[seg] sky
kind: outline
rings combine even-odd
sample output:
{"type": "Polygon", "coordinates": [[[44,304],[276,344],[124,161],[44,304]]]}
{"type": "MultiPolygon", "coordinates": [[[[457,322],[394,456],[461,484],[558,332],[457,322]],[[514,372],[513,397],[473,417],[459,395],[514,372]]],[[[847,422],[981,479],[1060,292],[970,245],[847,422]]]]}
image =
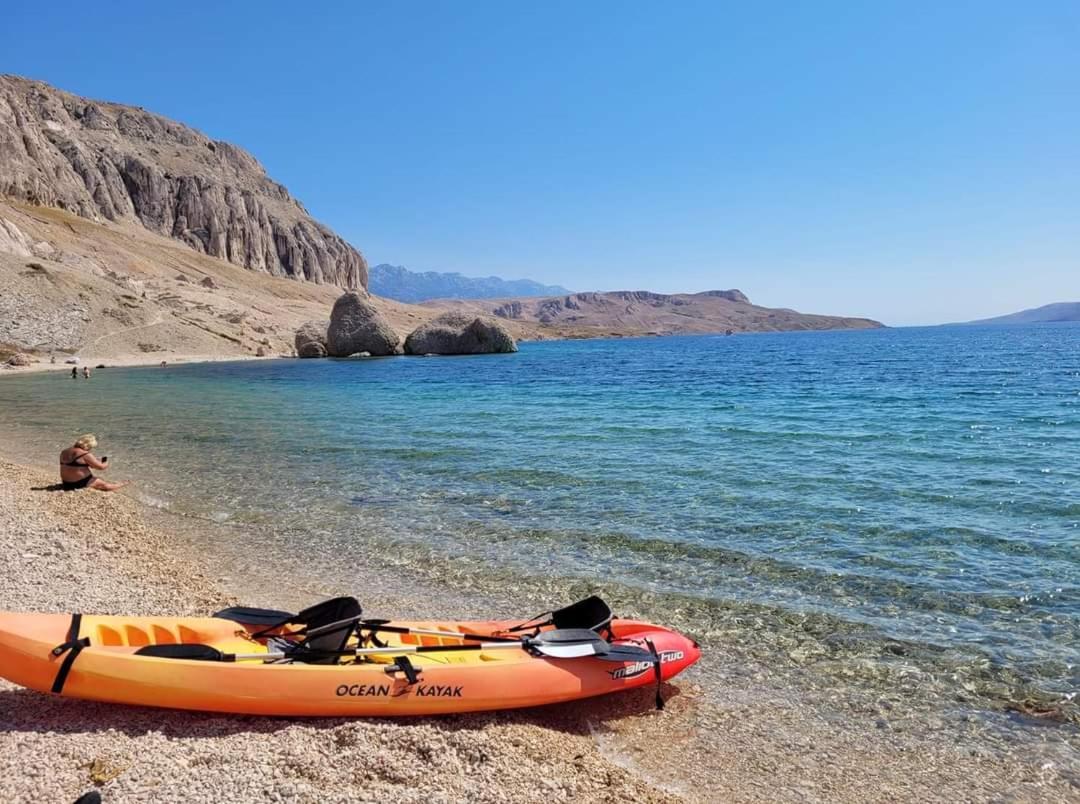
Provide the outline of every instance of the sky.
{"type": "Polygon", "coordinates": [[[0,17],[0,71],[36,78],[84,96],[139,105],[246,148],[314,214],[361,250],[371,263],[544,281],[577,290],[647,289],[667,293],[739,287],[756,303],[822,313],[869,316],[896,325],[967,320],[1080,297],[1080,3],[1074,2],[673,2],[451,2],[73,3],[55,0],[44,5],[17,3],[0,17]]]}

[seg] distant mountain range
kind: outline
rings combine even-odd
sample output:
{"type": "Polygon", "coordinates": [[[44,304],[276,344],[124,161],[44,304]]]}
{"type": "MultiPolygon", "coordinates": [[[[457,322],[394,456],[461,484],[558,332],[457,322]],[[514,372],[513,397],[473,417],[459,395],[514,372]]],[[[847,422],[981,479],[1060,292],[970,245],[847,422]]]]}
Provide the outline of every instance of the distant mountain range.
{"type": "Polygon", "coordinates": [[[1002,316],[968,322],[970,324],[1025,324],[1080,321],[1080,302],[1064,302],[1060,303],[1054,303],[1002,316]]]}
{"type": "Polygon", "coordinates": [[[436,299],[478,299],[564,295],[571,292],[560,286],[545,285],[528,279],[508,280],[493,276],[482,278],[467,277],[459,273],[423,272],[413,272],[402,266],[380,264],[370,268],[368,290],[376,295],[408,303],[414,303],[436,299]]]}

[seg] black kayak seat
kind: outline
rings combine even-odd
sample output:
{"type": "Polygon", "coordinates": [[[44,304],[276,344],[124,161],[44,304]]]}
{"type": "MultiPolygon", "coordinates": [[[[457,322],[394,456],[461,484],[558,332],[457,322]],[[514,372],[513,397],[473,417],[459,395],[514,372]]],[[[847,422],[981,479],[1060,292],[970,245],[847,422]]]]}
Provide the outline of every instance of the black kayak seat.
{"type": "Polygon", "coordinates": [[[362,607],[356,599],[351,597],[339,597],[322,602],[300,612],[295,619],[287,622],[302,622],[307,636],[298,644],[295,652],[290,657],[296,660],[316,664],[336,664],[339,660],[339,653],[344,650],[362,617],[362,607]],[[313,654],[305,657],[306,652],[313,654]]]}
{"type": "Polygon", "coordinates": [[[607,603],[595,594],[551,613],[551,622],[556,629],[586,629],[594,631],[598,631],[609,625],[614,617],[607,603]]]}
{"type": "Polygon", "coordinates": [[[533,629],[539,630],[550,625],[559,630],[570,629],[587,629],[601,634],[606,628],[610,637],[611,633],[609,626],[613,619],[613,614],[608,604],[595,594],[559,609],[541,614],[508,629],[506,633],[511,633],[533,629]]]}

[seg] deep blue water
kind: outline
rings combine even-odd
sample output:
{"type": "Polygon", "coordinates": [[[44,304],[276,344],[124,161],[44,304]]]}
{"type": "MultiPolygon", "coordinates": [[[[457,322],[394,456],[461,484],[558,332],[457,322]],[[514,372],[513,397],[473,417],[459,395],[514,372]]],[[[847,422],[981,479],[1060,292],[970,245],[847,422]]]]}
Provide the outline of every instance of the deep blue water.
{"type": "Polygon", "coordinates": [[[376,546],[403,563],[422,555],[444,559],[459,583],[539,575],[553,584],[611,583],[647,594],[653,609],[684,608],[696,634],[727,633],[741,610],[775,611],[789,625],[805,615],[823,615],[833,632],[933,646],[988,683],[1014,685],[1000,694],[1067,697],[1077,687],[1080,647],[1080,326],[960,327],[821,333],[527,343],[516,356],[338,361],[274,361],[98,371],[89,383],[52,373],[0,381],[0,404],[6,424],[53,452],[85,430],[98,433],[102,452],[116,457],[114,475],[139,477],[141,494],[172,509],[248,525],[300,549],[350,562],[368,560],[376,546]]]}

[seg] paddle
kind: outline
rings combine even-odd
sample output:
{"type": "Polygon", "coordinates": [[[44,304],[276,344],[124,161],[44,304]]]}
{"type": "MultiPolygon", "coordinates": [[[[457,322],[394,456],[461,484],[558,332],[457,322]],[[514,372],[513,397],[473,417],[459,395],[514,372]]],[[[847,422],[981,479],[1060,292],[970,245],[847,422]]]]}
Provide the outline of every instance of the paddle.
{"type": "MultiPolygon", "coordinates": [[[[446,645],[403,645],[335,651],[309,650],[299,649],[290,653],[276,651],[253,654],[220,654],[220,658],[202,655],[190,658],[213,658],[225,662],[283,659],[303,660],[308,657],[390,655],[419,654],[458,651],[485,651],[507,649],[521,649],[544,657],[564,659],[593,657],[612,662],[653,661],[652,653],[642,648],[630,645],[613,645],[592,631],[584,629],[564,629],[542,632],[534,637],[526,637],[520,640],[485,641],[474,644],[446,645]]],[[[435,632],[445,636],[447,632],[435,632]]]]}

